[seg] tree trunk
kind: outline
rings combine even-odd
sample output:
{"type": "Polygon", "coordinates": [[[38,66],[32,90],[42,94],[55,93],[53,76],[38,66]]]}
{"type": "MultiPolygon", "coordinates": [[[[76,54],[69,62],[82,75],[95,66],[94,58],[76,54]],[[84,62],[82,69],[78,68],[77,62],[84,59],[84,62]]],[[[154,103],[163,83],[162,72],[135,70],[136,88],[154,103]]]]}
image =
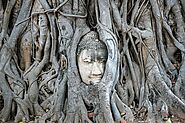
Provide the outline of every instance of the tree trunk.
{"type": "MultiPolygon", "coordinates": [[[[19,122],[36,122],[87,123],[104,123],[125,122],[132,123],[136,122],[159,123],[171,120],[173,123],[177,119],[182,123],[185,119],[185,76],[185,22],[184,24],[185,2],[181,0],[88,0],[83,1],[79,0],[10,0],[8,1],[0,0],[0,122],[12,121],[19,122]],[[91,69],[99,69],[102,75],[97,83],[91,81],[88,85],[84,80],[80,71],[79,60],[81,51],[86,46],[79,44],[87,38],[85,43],[92,43],[87,50],[88,57],[93,56],[94,59],[86,60],[85,64],[95,64],[95,62],[105,67],[96,66],[91,69]],[[100,43],[104,44],[107,58],[99,61],[104,56],[98,57],[102,53],[98,51],[98,48],[104,51],[100,43]],[[87,34],[93,34],[97,34],[97,38],[87,34]],[[96,46],[92,45],[94,41],[96,46]]],[[[83,72],[87,75],[89,68],[83,72]]]]}

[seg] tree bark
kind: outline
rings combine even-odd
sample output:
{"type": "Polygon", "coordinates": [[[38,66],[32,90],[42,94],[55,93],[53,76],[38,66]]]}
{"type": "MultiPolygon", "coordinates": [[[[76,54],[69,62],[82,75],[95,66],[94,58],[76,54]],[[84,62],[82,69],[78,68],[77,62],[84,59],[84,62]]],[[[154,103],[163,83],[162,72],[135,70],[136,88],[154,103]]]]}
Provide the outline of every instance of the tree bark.
{"type": "Polygon", "coordinates": [[[41,0],[37,1],[31,0],[10,0],[8,1],[0,0],[0,109],[0,122],[12,121],[19,122],[38,122],[91,123],[138,122],[159,123],[171,120],[174,123],[177,118],[180,122],[184,122],[185,112],[185,76],[185,29],[184,15],[185,11],[185,2],[182,0],[92,0],[41,0]],[[79,70],[77,55],[80,41],[91,31],[96,32],[99,37],[95,40],[104,42],[107,52],[107,58],[102,78],[98,84],[88,84],[82,81],[82,77],[79,70]]]}

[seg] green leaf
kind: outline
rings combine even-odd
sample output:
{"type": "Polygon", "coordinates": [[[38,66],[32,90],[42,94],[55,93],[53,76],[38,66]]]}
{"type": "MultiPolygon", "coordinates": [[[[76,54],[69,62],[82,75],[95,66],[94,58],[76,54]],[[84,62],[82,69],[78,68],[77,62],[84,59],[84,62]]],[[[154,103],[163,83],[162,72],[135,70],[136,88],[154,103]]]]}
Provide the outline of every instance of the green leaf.
{"type": "Polygon", "coordinates": [[[164,123],[172,123],[171,119],[169,117],[168,120],[164,123]]]}

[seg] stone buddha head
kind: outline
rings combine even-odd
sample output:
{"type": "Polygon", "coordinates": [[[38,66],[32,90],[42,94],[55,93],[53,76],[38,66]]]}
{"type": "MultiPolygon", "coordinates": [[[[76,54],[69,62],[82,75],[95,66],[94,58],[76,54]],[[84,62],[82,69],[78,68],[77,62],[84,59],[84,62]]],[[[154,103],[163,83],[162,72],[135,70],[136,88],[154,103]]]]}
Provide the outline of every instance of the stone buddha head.
{"type": "Polygon", "coordinates": [[[88,33],[81,39],[81,40],[78,46],[77,53],[77,63],[80,75],[81,78],[84,83],[88,85],[89,84],[96,84],[100,82],[104,74],[106,62],[107,60],[107,54],[108,54],[106,46],[103,42],[98,39],[98,35],[96,32],[92,31],[88,33]]]}

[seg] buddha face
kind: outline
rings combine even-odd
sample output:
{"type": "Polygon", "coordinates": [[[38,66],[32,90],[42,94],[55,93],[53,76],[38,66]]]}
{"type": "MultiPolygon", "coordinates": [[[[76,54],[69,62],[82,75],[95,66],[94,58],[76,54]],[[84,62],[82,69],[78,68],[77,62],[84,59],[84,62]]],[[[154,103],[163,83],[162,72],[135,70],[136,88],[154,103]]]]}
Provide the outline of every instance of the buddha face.
{"type": "Polygon", "coordinates": [[[103,49],[85,49],[80,52],[77,58],[77,61],[80,75],[83,82],[87,84],[96,84],[100,82],[103,76],[105,68],[105,66],[107,59],[107,50],[102,48],[103,49]]]}

